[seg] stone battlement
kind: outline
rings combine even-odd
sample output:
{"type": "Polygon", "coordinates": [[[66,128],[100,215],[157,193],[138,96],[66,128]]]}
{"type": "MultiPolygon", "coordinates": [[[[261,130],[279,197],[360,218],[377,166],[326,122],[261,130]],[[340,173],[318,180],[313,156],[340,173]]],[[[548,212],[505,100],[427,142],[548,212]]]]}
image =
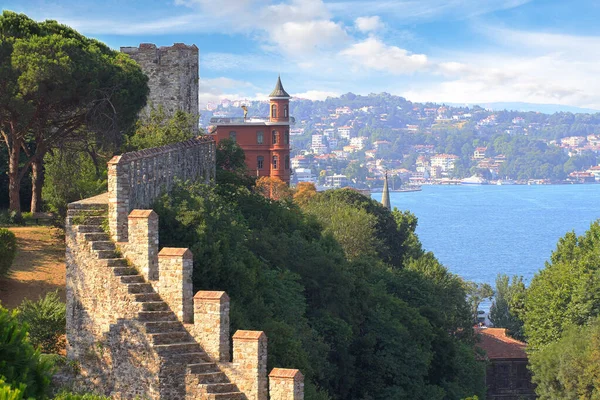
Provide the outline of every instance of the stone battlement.
{"type": "Polygon", "coordinates": [[[70,204],[66,222],[67,262],[67,357],[79,363],[81,374],[75,380],[76,388],[96,391],[118,399],[145,398],[154,399],[303,400],[304,378],[299,371],[275,368],[267,376],[267,338],[264,332],[239,330],[230,336],[230,299],[224,291],[199,291],[194,294],[192,285],[193,255],[188,248],[159,248],[158,216],[153,210],[136,208],[138,204],[150,204],[153,199],[172,188],[172,182],[177,179],[193,179],[209,182],[214,175],[214,141],[202,138],[179,144],[117,156],[109,162],[109,193],[70,204]],[[107,218],[110,223],[110,235],[101,228],[107,218]],[[207,168],[200,154],[212,161],[211,168],[207,168]]]}
{"type": "Polygon", "coordinates": [[[140,209],[148,208],[159,195],[171,190],[175,182],[188,180],[209,183],[215,176],[216,149],[214,141],[209,137],[198,137],[187,141],[157,148],[136,151],[113,157],[108,164],[109,224],[112,238],[117,241],[127,241],[127,224],[129,212],[136,208],[140,209]]]}

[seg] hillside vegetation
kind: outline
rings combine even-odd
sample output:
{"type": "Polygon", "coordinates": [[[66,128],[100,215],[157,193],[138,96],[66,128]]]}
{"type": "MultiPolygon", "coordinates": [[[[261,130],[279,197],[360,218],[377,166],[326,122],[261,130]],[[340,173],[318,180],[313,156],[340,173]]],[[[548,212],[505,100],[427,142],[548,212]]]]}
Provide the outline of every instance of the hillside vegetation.
{"type": "Polygon", "coordinates": [[[350,190],[339,190],[302,196],[302,207],[290,200],[270,200],[242,185],[218,184],[214,187],[185,184],[153,205],[160,216],[160,246],[189,247],[194,255],[194,290],[227,290],[232,302],[231,313],[232,332],[239,328],[264,330],[269,338],[269,365],[298,368],[307,376],[306,399],[460,399],[476,394],[482,397],[484,393],[483,367],[474,358],[471,314],[462,280],[445,269],[431,253],[424,253],[415,234],[416,218],[409,213],[391,212],[369,198],[350,190]]]}

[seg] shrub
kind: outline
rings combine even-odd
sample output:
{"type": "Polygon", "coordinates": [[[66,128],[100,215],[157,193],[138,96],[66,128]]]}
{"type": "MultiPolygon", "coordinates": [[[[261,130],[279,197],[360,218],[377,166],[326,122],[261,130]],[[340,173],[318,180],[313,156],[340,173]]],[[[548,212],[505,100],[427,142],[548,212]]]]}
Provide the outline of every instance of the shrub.
{"type": "Polygon", "coordinates": [[[15,256],[17,247],[16,244],[16,239],[15,234],[8,230],[4,228],[0,228],[0,277],[7,276],[15,256]]]}
{"type": "Polygon", "coordinates": [[[31,343],[45,353],[55,353],[62,349],[64,345],[60,340],[61,336],[65,334],[66,330],[66,306],[60,299],[57,291],[47,293],[45,297],[40,299],[36,302],[26,299],[22,303],[18,309],[19,312],[18,317],[20,322],[28,324],[29,328],[29,336],[31,343]]]}
{"type": "Polygon", "coordinates": [[[23,394],[25,387],[22,383],[18,388],[14,388],[7,384],[3,380],[0,376],[0,400],[23,400],[23,394]]]}
{"type": "Polygon", "coordinates": [[[0,306],[0,376],[3,376],[4,381],[13,388],[17,388],[22,389],[24,398],[30,398],[41,399],[45,398],[50,383],[51,371],[51,364],[46,361],[41,360],[40,352],[32,346],[27,337],[27,327],[20,324],[18,321],[16,312],[10,312],[0,306]]]}

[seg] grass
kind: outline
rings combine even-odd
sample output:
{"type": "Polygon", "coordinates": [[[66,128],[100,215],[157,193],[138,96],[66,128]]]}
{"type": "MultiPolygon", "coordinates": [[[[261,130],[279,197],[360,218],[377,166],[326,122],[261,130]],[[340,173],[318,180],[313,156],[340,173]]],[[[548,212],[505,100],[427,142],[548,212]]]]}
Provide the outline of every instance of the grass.
{"type": "Polygon", "coordinates": [[[17,307],[26,298],[34,301],[49,292],[58,290],[61,300],[65,301],[66,272],[65,267],[65,247],[64,238],[60,230],[47,226],[8,227],[17,237],[17,253],[9,276],[0,280],[0,301],[4,307],[11,309],[17,307]]]}

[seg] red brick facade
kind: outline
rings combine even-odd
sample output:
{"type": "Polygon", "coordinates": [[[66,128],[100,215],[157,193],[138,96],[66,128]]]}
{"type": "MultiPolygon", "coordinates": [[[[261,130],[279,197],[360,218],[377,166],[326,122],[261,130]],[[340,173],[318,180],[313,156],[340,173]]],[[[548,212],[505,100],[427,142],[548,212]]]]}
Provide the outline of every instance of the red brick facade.
{"type": "Polygon", "coordinates": [[[227,138],[235,140],[245,152],[246,164],[250,173],[261,176],[277,177],[286,183],[290,183],[291,168],[290,163],[290,135],[289,96],[283,89],[279,79],[277,85],[270,96],[269,119],[265,121],[257,122],[236,121],[232,122],[217,122],[213,134],[217,143],[221,140],[227,138]]]}

